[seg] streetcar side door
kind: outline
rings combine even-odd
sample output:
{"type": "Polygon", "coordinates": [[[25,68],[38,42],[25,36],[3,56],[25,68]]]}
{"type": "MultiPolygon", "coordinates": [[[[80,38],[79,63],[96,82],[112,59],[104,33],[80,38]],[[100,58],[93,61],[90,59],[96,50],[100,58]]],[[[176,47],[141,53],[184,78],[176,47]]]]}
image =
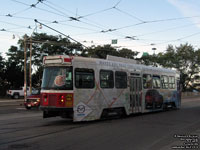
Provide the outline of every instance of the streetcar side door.
{"type": "Polygon", "coordinates": [[[130,77],[130,82],[129,80],[130,84],[130,112],[133,113],[140,113],[142,111],[141,104],[142,92],[141,77],[130,77]]]}

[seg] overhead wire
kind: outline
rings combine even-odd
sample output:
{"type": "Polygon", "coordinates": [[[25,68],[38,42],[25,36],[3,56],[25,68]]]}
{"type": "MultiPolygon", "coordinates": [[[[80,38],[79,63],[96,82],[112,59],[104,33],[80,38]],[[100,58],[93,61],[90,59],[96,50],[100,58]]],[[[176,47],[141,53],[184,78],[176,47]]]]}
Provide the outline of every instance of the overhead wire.
{"type": "Polygon", "coordinates": [[[27,28],[27,26],[18,25],[18,24],[11,23],[4,21],[0,21],[2,23],[8,24],[14,26],[27,28]]]}
{"type": "MultiPolygon", "coordinates": [[[[116,7],[120,2],[120,1],[114,6],[109,8],[108,10],[111,9],[115,9],[125,14],[133,17],[138,19],[138,20],[142,22],[140,23],[129,26],[126,26],[118,28],[113,29],[103,30],[101,31],[105,31],[103,33],[115,31],[120,29],[127,28],[129,27],[138,25],[146,23],[150,23],[163,21],[176,20],[181,18],[176,18],[163,20],[159,20],[147,21],[146,22],[141,19],[138,18],[124,11],[123,11],[120,9],[116,7]]],[[[50,6],[51,5],[48,5],[44,3],[41,3],[45,5],[46,5],[52,9],[53,9],[60,12],[61,13],[63,13],[58,15],[62,15],[63,16],[62,14],[67,15],[63,12],[62,12],[55,8],[50,6]]],[[[81,21],[82,23],[92,26],[94,26],[94,25],[86,22],[81,21]]],[[[103,12],[108,9],[105,9],[101,11],[98,11],[98,13],[103,12]]],[[[102,28],[100,27],[95,25],[96,28],[102,28]]],[[[81,18],[84,16],[79,16],[79,18],[81,18]]],[[[93,13],[93,14],[97,14],[95,13],[97,12],[93,13]]],[[[45,11],[47,10],[42,9],[45,11]]],[[[84,15],[87,16],[89,15],[84,15]]],[[[15,1],[17,0],[13,0],[15,1]]],[[[182,17],[181,19],[183,19],[182,17]]]]}
{"type": "Polygon", "coordinates": [[[23,34],[27,34],[25,32],[17,31],[5,30],[4,31],[0,30],[0,32],[8,32],[13,34],[17,33],[20,34],[18,33],[23,34]]]}
{"type": "Polygon", "coordinates": [[[50,2],[52,1],[45,0],[43,3],[45,2],[51,4],[53,6],[59,7],[58,8],[68,12],[72,14],[74,14],[74,12],[67,10],[67,9],[60,6],[55,3],[50,2]]]}
{"type": "Polygon", "coordinates": [[[131,14],[120,9],[116,7],[114,7],[112,8],[124,14],[128,15],[128,16],[137,20],[143,23],[147,21],[144,21],[144,20],[137,17],[131,14]]]}
{"type": "Polygon", "coordinates": [[[191,24],[183,25],[169,28],[165,29],[152,32],[142,34],[136,35],[134,36],[139,37],[140,37],[148,35],[160,33],[170,31],[171,30],[180,29],[192,26],[196,25],[200,25],[200,23],[194,23],[196,24],[193,23],[191,24]]]}
{"type": "MultiPolygon", "coordinates": [[[[65,13],[59,10],[54,7],[51,6],[43,2],[40,4],[43,4],[48,7],[54,10],[60,12],[58,13],[54,12],[44,9],[42,9],[43,11],[50,12],[56,15],[58,15],[64,17],[68,17],[69,19],[70,20],[61,21],[63,22],[75,20],[75,21],[80,22],[84,24],[85,24],[98,28],[103,29],[98,25],[96,25],[82,21],[75,18],[76,17],[71,17],[65,13]]],[[[38,8],[37,6],[37,8],[41,10],[41,8],[38,8]]],[[[60,22],[59,20],[58,22],[60,22]]]]}
{"type": "Polygon", "coordinates": [[[48,28],[60,34],[73,41],[77,43],[82,45],[83,47],[87,49],[88,47],[76,40],[70,37],[70,36],[63,33],[47,25],[42,23],[35,19],[34,21],[37,23],[39,23],[48,28]]]}
{"type": "MultiPolygon", "coordinates": [[[[15,0],[11,0],[11,1],[19,3],[24,5],[29,6],[29,7],[19,11],[11,14],[11,16],[24,12],[32,8],[37,6],[40,2],[39,0],[34,4],[29,5],[25,3],[15,0]]],[[[42,0],[41,1],[42,3],[42,0]]]]}
{"type": "MultiPolygon", "coordinates": [[[[98,32],[100,31],[88,28],[85,27],[72,25],[58,22],[55,24],[58,24],[66,26],[70,26],[70,27],[82,29],[92,31],[98,32]]],[[[53,23],[54,23],[54,22],[53,21],[53,23]]]]}
{"type": "MultiPolygon", "coordinates": [[[[120,0],[115,7],[114,5],[113,7],[107,10],[105,9],[100,11],[94,12],[93,15],[97,14],[98,13],[102,13],[111,9],[114,9],[124,14],[140,21],[140,23],[132,24],[134,25],[129,25],[117,28],[111,28],[106,30],[104,30],[106,29],[99,26],[96,26],[93,24],[88,23],[83,21],[79,21],[77,22],[81,22],[99,29],[107,31],[105,32],[101,32],[104,33],[112,34],[112,32],[115,32],[121,29],[129,28],[132,27],[144,24],[151,23],[156,23],[161,22],[172,21],[191,18],[198,17],[200,17],[200,16],[183,17],[177,18],[173,18],[165,19],[155,20],[145,21],[127,12],[121,9],[116,6],[121,2],[120,0]]],[[[42,10],[47,12],[50,13],[61,16],[62,17],[66,16],[66,14],[69,17],[67,14],[61,11],[59,12],[60,11],[57,9],[52,7],[51,9],[53,9],[55,10],[53,11],[50,11],[42,8],[42,10]],[[58,13],[55,12],[54,11],[57,11],[58,13]]],[[[12,0],[10,1],[14,1],[30,7],[31,6],[27,4],[16,0],[12,0]]],[[[86,19],[87,15],[83,16],[80,15],[75,17],[79,17],[79,19],[86,19]]],[[[32,19],[34,18],[21,17],[21,19],[32,19]]],[[[46,2],[50,3],[47,0],[42,3],[43,5],[46,2]]],[[[164,30],[160,31],[157,31],[157,33],[162,32],[164,32],[164,30]]],[[[154,32],[149,33],[147,34],[152,34],[156,33],[156,31],[154,32]]],[[[186,38],[191,36],[195,36],[193,35],[189,35],[189,36],[184,37],[186,38]]],[[[91,12],[89,16],[92,15],[92,13],[91,12]]],[[[125,35],[119,35],[122,37],[125,35]]],[[[137,35],[140,36],[145,36],[143,35],[137,35]]],[[[45,5],[47,6],[46,3],[45,5]]],[[[74,14],[73,11],[72,13],[74,14]]],[[[51,7],[50,5],[49,9],[50,7],[51,7]]],[[[19,16],[18,18],[20,18],[19,16]]],[[[38,10],[38,7],[37,8],[38,10]]],[[[50,21],[49,22],[50,24],[50,21]]]]}
{"type": "MultiPolygon", "coordinates": [[[[77,20],[75,21],[77,21],[84,24],[94,27],[101,29],[100,33],[101,31],[103,34],[103,31],[107,31],[105,29],[105,27],[101,27],[103,26],[96,23],[95,24],[91,23],[93,24],[86,22],[85,22],[79,19],[84,19],[89,21],[91,21],[87,19],[84,17],[92,15],[97,14],[97,12],[95,12],[87,15],[84,15],[80,16],[80,15],[75,17],[76,18],[77,17],[77,20]]],[[[98,13],[102,13],[102,12],[107,11],[111,9],[112,9],[118,5],[120,5],[118,4],[122,1],[121,0],[119,1],[113,6],[109,8],[98,11],[98,13]]],[[[74,14],[75,13],[71,12],[72,13],[74,14]]],[[[64,23],[66,21],[65,19],[64,23]]],[[[109,30],[108,28],[107,30],[109,30]]],[[[120,36],[122,36],[121,34],[120,36]]]]}
{"type": "Polygon", "coordinates": [[[30,6],[30,5],[17,0],[11,0],[11,1],[21,4],[28,6],[30,6]]]}
{"type": "Polygon", "coordinates": [[[25,5],[30,7],[31,5],[31,8],[39,9],[40,10],[51,13],[51,14],[58,15],[65,17],[67,16],[54,12],[50,11],[49,10],[37,7],[35,6],[38,4],[43,2],[44,1],[39,2],[39,1],[35,4],[30,5],[19,1],[17,0],[10,0],[16,2],[17,2],[17,3],[25,5]]]}
{"type": "Polygon", "coordinates": [[[109,10],[113,9],[118,5],[120,5],[118,4],[122,1],[120,0],[113,6],[105,9],[104,9],[91,13],[84,15],[80,16],[81,18],[90,16],[94,15],[105,12],[109,10]]]}
{"type": "Polygon", "coordinates": [[[63,12],[58,9],[55,8],[43,2],[41,3],[48,7],[58,12],[60,12],[61,16],[63,13],[66,17],[70,17],[70,16],[63,12]]]}
{"type": "MultiPolygon", "coordinates": [[[[80,19],[83,19],[91,22],[93,22],[89,24],[92,26],[93,24],[94,26],[102,29],[102,30],[107,28],[109,28],[105,26],[96,22],[89,20],[91,19],[86,18],[86,16],[90,16],[96,14],[96,12],[94,13],[89,14],[91,15],[86,14],[88,15],[80,15],[73,13],[75,12],[70,11],[65,8],[63,8],[54,3],[51,2],[47,0],[44,2],[50,3],[52,5],[64,10],[65,11],[66,11],[74,15],[76,15],[75,19],[76,18],[79,19],[79,22],[82,21],[80,19]]],[[[109,10],[111,7],[107,8],[106,9],[98,11],[99,13],[103,12],[107,9],[109,10]]]]}
{"type": "MultiPolygon", "coordinates": [[[[172,42],[182,41],[180,40],[186,39],[190,37],[197,36],[195,35],[200,35],[200,32],[198,32],[185,36],[172,40],[162,40],[165,42],[155,43],[153,44],[156,45],[160,45],[172,42]]],[[[150,46],[150,44],[146,45],[139,45],[142,46],[150,46]]],[[[155,40],[158,41],[160,40],[155,40]]],[[[152,40],[151,39],[151,41],[152,41],[152,40]]]]}
{"type": "Polygon", "coordinates": [[[19,29],[30,29],[32,28],[24,27],[17,27],[15,28],[9,28],[5,30],[7,31],[19,29]]]}
{"type": "Polygon", "coordinates": [[[186,17],[172,18],[166,19],[154,20],[146,21],[134,24],[120,27],[116,28],[113,29],[115,30],[119,30],[128,28],[140,25],[152,23],[165,22],[170,21],[181,20],[191,18],[196,18],[196,17],[200,18],[200,16],[192,16],[190,17],[186,17]]]}
{"type": "MultiPolygon", "coordinates": [[[[69,12],[73,14],[73,15],[77,15],[75,17],[67,15],[67,17],[71,20],[65,20],[61,22],[71,21],[75,21],[80,22],[84,24],[92,26],[98,28],[102,29],[103,27],[100,25],[96,23],[88,23],[81,20],[79,20],[85,17],[72,13],[74,12],[68,11],[69,12]]],[[[42,4],[46,5],[50,8],[54,10],[58,11],[64,15],[65,15],[67,14],[57,9],[56,8],[46,4],[45,2],[49,2],[47,1],[43,2],[42,4]]],[[[52,4],[53,5],[53,3],[49,3],[52,4]]],[[[58,6],[56,5],[55,5],[54,6],[58,6]]],[[[66,12],[66,9],[65,10],[66,12]]]]}
{"type": "Polygon", "coordinates": [[[12,12],[12,16],[18,14],[19,14],[28,10],[32,8],[30,7],[28,8],[26,8],[17,12],[13,13],[12,12]]]}

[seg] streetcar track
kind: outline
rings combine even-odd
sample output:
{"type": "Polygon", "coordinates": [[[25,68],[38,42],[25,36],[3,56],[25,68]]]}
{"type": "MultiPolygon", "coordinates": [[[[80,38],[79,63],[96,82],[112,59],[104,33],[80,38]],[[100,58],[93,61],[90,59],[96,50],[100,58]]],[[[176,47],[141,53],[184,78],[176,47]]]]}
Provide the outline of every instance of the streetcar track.
{"type": "Polygon", "coordinates": [[[42,137],[49,135],[51,135],[64,132],[65,131],[70,131],[68,130],[72,131],[71,130],[83,127],[87,126],[85,125],[78,125],[80,126],[76,126],[68,128],[64,128],[60,130],[55,131],[41,134],[36,135],[23,138],[14,140],[8,142],[4,142],[0,143],[0,147],[2,145],[11,144],[17,142],[19,142],[32,139],[42,137]]]}
{"type": "MultiPolygon", "coordinates": [[[[5,134],[13,133],[22,131],[26,131],[34,128],[47,127],[52,127],[50,126],[54,127],[62,125],[60,126],[65,125],[66,125],[66,122],[67,121],[62,122],[64,121],[62,119],[61,122],[55,121],[48,123],[42,124],[44,125],[38,125],[30,126],[26,127],[28,126],[24,127],[20,127],[12,128],[14,127],[6,128],[0,128],[0,131],[2,130],[11,129],[10,131],[4,132],[0,132],[0,134],[0,135],[5,134]],[[14,129],[16,130],[11,130],[14,129]]],[[[5,124],[8,125],[13,125],[12,123],[10,124],[5,124]]],[[[32,122],[35,122],[33,121],[28,123],[32,124],[32,122]]],[[[20,122],[18,123],[13,123],[16,124],[20,124],[20,122]]],[[[71,123],[69,122],[67,122],[67,123],[71,123]]]]}

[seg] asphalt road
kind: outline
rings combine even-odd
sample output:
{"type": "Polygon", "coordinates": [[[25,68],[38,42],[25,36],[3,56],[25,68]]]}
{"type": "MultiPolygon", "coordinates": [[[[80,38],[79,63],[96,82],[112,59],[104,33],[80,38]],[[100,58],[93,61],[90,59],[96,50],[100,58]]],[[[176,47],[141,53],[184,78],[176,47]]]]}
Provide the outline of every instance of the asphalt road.
{"type": "MultiPolygon", "coordinates": [[[[174,110],[162,112],[139,115],[133,115],[125,118],[88,122],[74,123],[70,120],[63,119],[58,117],[45,119],[42,118],[42,112],[36,109],[31,110],[27,110],[22,106],[19,105],[23,102],[15,102],[16,105],[5,105],[0,99],[0,150],[108,150],[169,150],[173,148],[184,149],[182,148],[192,149],[191,144],[195,145],[200,144],[199,139],[200,141],[200,98],[196,97],[196,98],[183,99],[182,108],[179,110],[174,110]]],[[[194,149],[198,149],[197,147],[193,148],[194,149]]]]}

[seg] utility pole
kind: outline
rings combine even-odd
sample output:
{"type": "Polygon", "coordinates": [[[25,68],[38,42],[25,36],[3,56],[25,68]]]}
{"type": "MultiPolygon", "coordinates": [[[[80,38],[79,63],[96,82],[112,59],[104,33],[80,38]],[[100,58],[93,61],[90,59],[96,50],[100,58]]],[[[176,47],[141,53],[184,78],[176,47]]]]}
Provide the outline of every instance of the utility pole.
{"type": "Polygon", "coordinates": [[[31,65],[32,67],[32,37],[30,37],[30,62],[29,71],[29,75],[30,89],[30,94],[32,94],[32,78],[31,73],[32,75],[32,70],[31,65]]]}
{"type": "Polygon", "coordinates": [[[27,40],[27,36],[25,33],[24,40],[24,101],[26,101],[27,95],[27,84],[26,71],[26,65],[27,57],[26,59],[27,47],[27,43],[26,45],[27,40]]]}

